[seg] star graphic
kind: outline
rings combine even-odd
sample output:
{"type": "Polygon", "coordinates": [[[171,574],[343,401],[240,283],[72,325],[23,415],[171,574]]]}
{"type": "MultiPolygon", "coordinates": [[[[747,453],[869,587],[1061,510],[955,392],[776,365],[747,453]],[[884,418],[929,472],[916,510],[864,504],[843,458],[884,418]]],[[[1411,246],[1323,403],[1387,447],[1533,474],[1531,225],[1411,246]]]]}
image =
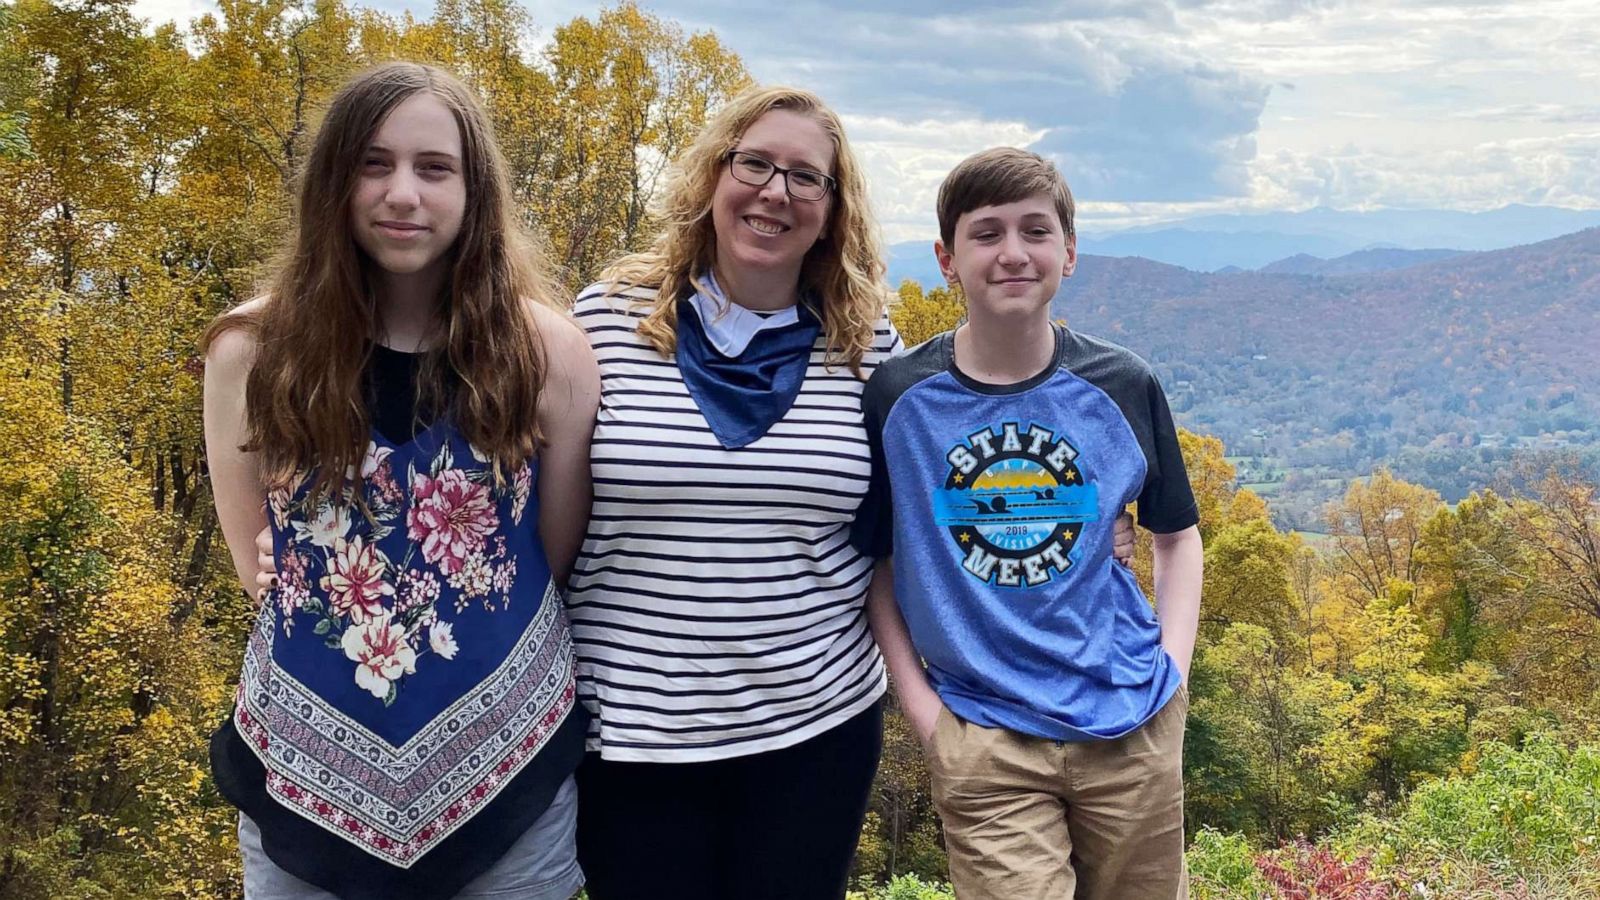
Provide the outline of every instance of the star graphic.
{"type": "Polygon", "coordinates": [[[970,539],[970,533],[963,531],[958,535],[960,543],[968,543],[970,539]]]}
{"type": "Polygon", "coordinates": [[[964,474],[956,473],[953,478],[954,483],[959,484],[964,483],[964,474]]]}
{"type": "Polygon", "coordinates": [[[1062,531],[1063,538],[1068,541],[1073,541],[1075,537],[1075,533],[1072,529],[1068,528],[1062,531]]]}
{"type": "Polygon", "coordinates": [[[1076,470],[1070,469],[1063,474],[1063,480],[1067,482],[1072,482],[1076,480],[1077,474],[1076,470]]]}

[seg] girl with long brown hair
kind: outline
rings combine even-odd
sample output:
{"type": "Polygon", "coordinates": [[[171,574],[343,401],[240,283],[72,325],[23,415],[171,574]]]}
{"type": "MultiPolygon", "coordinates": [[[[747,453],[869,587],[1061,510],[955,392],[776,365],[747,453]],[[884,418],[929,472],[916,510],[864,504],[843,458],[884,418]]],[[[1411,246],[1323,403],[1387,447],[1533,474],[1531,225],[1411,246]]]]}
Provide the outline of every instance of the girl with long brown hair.
{"type": "Polygon", "coordinates": [[[246,651],[235,712],[212,741],[213,770],[221,793],[238,807],[247,898],[437,898],[489,895],[565,900],[583,883],[573,850],[575,803],[572,773],[582,753],[586,716],[575,700],[571,643],[558,592],[578,548],[590,506],[589,446],[599,383],[589,345],[562,313],[513,212],[506,170],[484,112],[468,88],[440,69],[394,62],[355,76],[334,96],[299,179],[295,233],[264,295],[218,318],[206,335],[205,430],[215,504],[242,583],[252,586],[260,572],[251,537],[265,525],[272,535],[274,576],[246,651]]]}

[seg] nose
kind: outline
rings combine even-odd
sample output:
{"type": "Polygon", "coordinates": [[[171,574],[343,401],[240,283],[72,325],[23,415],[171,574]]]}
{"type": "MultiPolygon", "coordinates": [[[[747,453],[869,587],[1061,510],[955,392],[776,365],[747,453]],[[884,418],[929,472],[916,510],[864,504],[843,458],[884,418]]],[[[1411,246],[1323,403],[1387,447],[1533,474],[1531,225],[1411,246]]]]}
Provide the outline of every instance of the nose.
{"type": "Polygon", "coordinates": [[[771,203],[787,203],[789,198],[785,173],[774,171],[767,183],[760,188],[759,195],[762,200],[771,203]]]}
{"type": "Polygon", "coordinates": [[[417,177],[407,167],[397,166],[390,174],[386,186],[384,200],[390,206],[403,209],[415,208],[420,202],[420,193],[417,177]]]}
{"type": "Polygon", "coordinates": [[[1027,255],[1022,240],[1021,235],[1015,232],[1009,232],[1003,237],[999,248],[998,261],[1004,266],[1019,266],[1027,263],[1027,255]]]}

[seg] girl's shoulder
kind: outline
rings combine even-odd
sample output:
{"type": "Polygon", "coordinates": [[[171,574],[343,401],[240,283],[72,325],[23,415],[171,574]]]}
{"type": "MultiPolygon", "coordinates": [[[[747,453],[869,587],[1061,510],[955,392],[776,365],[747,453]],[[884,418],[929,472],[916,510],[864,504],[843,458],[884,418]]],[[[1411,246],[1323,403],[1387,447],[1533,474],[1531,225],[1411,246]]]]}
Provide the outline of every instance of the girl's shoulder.
{"type": "Polygon", "coordinates": [[[258,324],[267,300],[264,296],[254,298],[218,315],[207,328],[202,340],[205,362],[210,368],[247,369],[253,363],[258,346],[258,324]]]}
{"type": "Polygon", "coordinates": [[[560,358],[573,354],[588,355],[590,351],[582,330],[568,311],[529,299],[525,304],[532,319],[542,350],[553,358],[560,358]]]}

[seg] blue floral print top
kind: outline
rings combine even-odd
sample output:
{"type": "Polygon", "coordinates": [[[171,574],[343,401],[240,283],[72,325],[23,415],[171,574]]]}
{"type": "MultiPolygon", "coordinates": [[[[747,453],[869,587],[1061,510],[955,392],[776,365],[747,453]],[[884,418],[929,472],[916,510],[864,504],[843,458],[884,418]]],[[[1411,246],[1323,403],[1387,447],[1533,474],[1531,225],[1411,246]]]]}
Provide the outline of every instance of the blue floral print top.
{"type": "Polygon", "coordinates": [[[344,897],[447,897],[496,859],[536,817],[581,756],[583,723],[574,708],[572,648],[560,596],[552,579],[537,527],[536,463],[531,460],[497,483],[490,461],[444,420],[399,444],[375,431],[354,480],[367,511],[348,496],[308,503],[309,476],[293,491],[273,492],[268,503],[280,584],[263,606],[246,653],[229,744],[213,747],[220,789],[260,826],[268,856],[291,873],[344,897]]]}

